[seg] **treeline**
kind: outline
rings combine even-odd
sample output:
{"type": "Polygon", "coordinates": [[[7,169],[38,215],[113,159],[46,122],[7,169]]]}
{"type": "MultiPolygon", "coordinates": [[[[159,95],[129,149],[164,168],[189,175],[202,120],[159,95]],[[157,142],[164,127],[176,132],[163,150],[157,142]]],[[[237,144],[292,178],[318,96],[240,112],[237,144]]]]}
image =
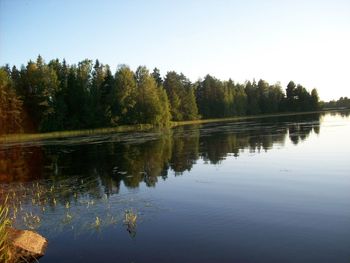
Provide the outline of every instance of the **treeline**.
{"type": "Polygon", "coordinates": [[[309,92],[302,86],[291,81],[288,85],[285,93],[279,83],[272,85],[263,80],[255,81],[242,84],[236,83],[231,80],[222,81],[212,76],[208,75],[194,83],[181,73],[170,71],[162,78],[157,67],[151,72],[144,66],[139,66],[135,72],[125,65],[119,66],[116,72],[112,73],[110,67],[102,64],[98,61],[85,60],[69,66],[66,61],[52,60],[47,64],[39,55],[36,62],[30,61],[19,69],[7,65],[0,68],[0,133],[7,133],[23,131],[52,131],[117,126],[115,125],[147,123],[160,126],[166,126],[172,121],[193,120],[201,118],[216,118],[288,111],[305,111],[319,109],[319,100],[316,88],[309,92]]]}
{"type": "Polygon", "coordinates": [[[323,104],[323,108],[350,108],[350,98],[346,97],[341,97],[337,100],[332,100],[323,104]]]}

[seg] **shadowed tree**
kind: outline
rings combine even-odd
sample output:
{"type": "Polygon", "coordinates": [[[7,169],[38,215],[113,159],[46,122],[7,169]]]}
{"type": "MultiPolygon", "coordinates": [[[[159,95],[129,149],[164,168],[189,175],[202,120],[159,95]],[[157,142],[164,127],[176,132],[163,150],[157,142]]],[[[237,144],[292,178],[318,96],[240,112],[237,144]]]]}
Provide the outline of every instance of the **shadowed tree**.
{"type": "Polygon", "coordinates": [[[225,105],[225,93],[224,84],[219,80],[209,75],[207,75],[204,80],[198,83],[196,90],[196,99],[198,106],[199,113],[205,118],[214,118],[224,116],[226,106],[225,105]]]}
{"type": "Polygon", "coordinates": [[[152,71],[152,76],[155,80],[157,84],[158,88],[159,87],[163,85],[163,80],[160,74],[160,72],[158,68],[154,68],[153,73],[152,71]]]}
{"type": "Polygon", "coordinates": [[[252,84],[250,81],[248,81],[245,86],[245,92],[247,96],[247,114],[250,115],[260,114],[261,112],[261,110],[259,104],[259,94],[255,80],[252,84]]]}
{"type": "Polygon", "coordinates": [[[44,62],[41,56],[39,55],[36,62],[29,61],[26,68],[21,68],[21,74],[22,80],[20,90],[21,88],[20,94],[23,94],[23,98],[25,110],[27,111],[35,127],[36,127],[40,130],[45,130],[44,125],[47,120],[54,112],[54,107],[55,95],[59,87],[59,83],[55,71],[46,64],[44,62]]]}
{"type": "Polygon", "coordinates": [[[311,95],[311,104],[312,110],[318,110],[320,108],[319,105],[319,98],[317,90],[314,88],[313,90],[312,88],[311,95]]]}
{"type": "Polygon", "coordinates": [[[16,94],[14,89],[13,84],[8,73],[4,68],[0,68],[0,134],[4,133],[21,132],[22,110],[22,102],[16,94]]]}
{"type": "Polygon", "coordinates": [[[286,93],[286,108],[288,111],[292,111],[295,110],[295,100],[296,84],[292,81],[290,81],[287,86],[286,93]]]}

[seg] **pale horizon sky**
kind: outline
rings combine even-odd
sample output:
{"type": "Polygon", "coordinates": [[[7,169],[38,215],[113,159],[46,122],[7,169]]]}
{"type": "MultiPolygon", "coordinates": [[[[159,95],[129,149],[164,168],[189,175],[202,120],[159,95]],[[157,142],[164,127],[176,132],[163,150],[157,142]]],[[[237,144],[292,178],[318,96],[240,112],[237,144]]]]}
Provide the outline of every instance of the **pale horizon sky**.
{"type": "Polygon", "coordinates": [[[105,64],[109,64],[114,71],[119,64],[127,64],[133,69],[140,65],[145,65],[151,70],[155,67],[160,68],[162,76],[171,70],[182,72],[193,81],[210,74],[222,80],[232,79],[237,82],[262,78],[272,84],[280,81],[283,87],[291,80],[301,84],[309,90],[317,87],[321,99],[326,101],[344,96],[350,97],[350,85],[348,81],[350,56],[350,1],[342,0],[327,1],[305,0],[266,1],[184,0],[113,1],[65,0],[0,0],[0,65],[9,64],[19,66],[35,59],[40,54],[47,61],[57,58],[61,59],[65,58],[69,64],[77,63],[85,58],[98,59],[105,64]]]}

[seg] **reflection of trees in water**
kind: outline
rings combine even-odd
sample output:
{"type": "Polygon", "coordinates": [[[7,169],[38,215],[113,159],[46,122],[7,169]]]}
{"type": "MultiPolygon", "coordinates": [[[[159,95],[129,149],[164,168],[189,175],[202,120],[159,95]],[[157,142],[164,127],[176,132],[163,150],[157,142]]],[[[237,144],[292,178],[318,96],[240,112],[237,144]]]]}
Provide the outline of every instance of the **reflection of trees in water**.
{"type": "Polygon", "coordinates": [[[215,136],[211,136],[207,138],[201,139],[201,148],[200,153],[201,151],[201,156],[205,162],[209,162],[213,164],[217,164],[226,157],[228,153],[232,153],[234,156],[238,156],[240,149],[244,148],[249,146],[249,136],[242,136],[239,134],[218,134],[215,136]]]}
{"type": "Polygon", "coordinates": [[[170,136],[162,136],[159,140],[146,142],[140,145],[126,144],[120,146],[115,155],[116,159],[115,158],[114,174],[116,174],[116,180],[123,180],[124,184],[129,187],[138,187],[140,182],[145,182],[149,186],[155,186],[158,176],[166,177],[167,173],[166,172],[168,163],[171,157],[171,140],[170,136]]]}
{"type": "Polygon", "coordinates": [[[199,130],[199,126],[194,126],[190,127],[178,127],[174,133],[171,139],[172,145],[172,150],[170,162],[170,168],[174,171],[176,175],[180,174],[187,170],[190,171],[192,167],[196,162],[199,157],[199,138],[200,134],[199,130]]]}
{"type": "MultiPolygon", "coordinates": [[[[49,178],[53,184],[58,184],[63,180],[78,176],[97,178],[88,182],[91,189],[98,189],[102,185],[104,189],[103,194],[108,195],[119,192],[121,183],[130,188],[137,188],[142,181],[148,186],[155,186],[159,177],[166,179],[170,169],[177,175],[190,170],[197,160],[201,158],[205,161],[213,164],[220,163],[228,154],[238,157],[241,151],[246,150],[252,152],[267,151],[275,144],[284,144],[287,136],[295,144],[306,139],[312,130],[319,134],[319,115],[308,115],[304,116],[284,117],[280,121],[269,118],[253,122],[234,123],[226,125],[215,124],[199,126],[183,126],[165,133],[156,139],[140,143],[123,143],[119,142],[70,146],[57,145],[27,148],[10,148],[0,152],[0,179],[4,182],[15,181],[27,181],[31,178],[49,178]]],[[[100,191],[90,191],[88,195],[93,195],[97,198],[101,195],[100,191]]]]}
{"type": "Polygon", "coordinates": [[[302,141],[303,141],[309,136],[312,131],[319,135],[320,130],[319,115],[319,114],[315,115],[310,115],[302,116],[305,118],[301,118],[301,116],[298,116],[295,121],[288,124],[288,129],[289,137],[293,144],[297,144],[302,141]]]}
{"type": "Polygon", "coordinates": [[[0,149],[0,183],[19,182],[25,182],[34,180],[40,178],[42,172],[43,166],[43,154],[42,149],[33,147],[28,150],[24,151],[24,149],[20,147],[12,147],[14,148],[0,149]]]}
{"type": "Polygon", "coordinates": [[[206,161],[215,164],[225,159],[228,154],[232,154],[238,158],[240,151],[248,149],[251,152],[259,152],[262,150],[266,151],[272,148],[275,143],[284,144],[287,135],[289,135],[290,140],[295,144],[306,139],[312,131],[319,135],[320,124],[319,126],[319,114],[313,114],[311,115],[296,116],[264,119],[258,120],[257,123],[247,122],[241,124],[232,130],[225,131],[220,129],[220,125],[217,125],[218,129],[209,136],[200,136],[200,146],[201,157],[206,161]]]}
{"type": "MultiPolygon", "coordinates": [[[[54,215],[60,223],[57,227],[67,224],[77,227],[91,228],[97,218],[102,221],[102,226],[108,222],[116,223],[116,210],[120,218],[124,211],[139,204],[139,200],[131,202],[128,198],[123,199],[122,194],[113,196],[121,198],[118,202],[110,203],[111,195],[119,193],[121,184],[129,188],[138,188],[142,182],[149,187],[155,186],[159,178],[166,179],[169,171],[173,171],[176,176],[190,170],[199,158],[209,163],[215,164],[219,163],[229,155],[237,157],[245,150],[252,152],[268,151],[276,144],[284,144],[287,137],[295,144],[305,140],[312,131],[319,134],[319,116],[310,115],[306,120],[306,116],[283,119],[279,121],[270,119],[221,125],[215,124],[199,126],[183,126],[162,134],[158,139],[149,140],[145,142],[131,142],[125,143],[117,142],[68,146],[57,145],[21,148],[17,147],[0,150],[0,192],[3,197],[9,194],[13,210],[19,212],[21,206],[25,212],[22,218],[26,218],[26,224],[38,224],[37,219],[48,220],[54,215]],[[93,206],[99,206],[94,211],[93,206]]],[[[143,208],[139,206],[138,211],[143,208]]],[[[45,226],[50,228],[55,226],[45,226]]]]}
{"type": "MultiPolygon", "coordinates": [[[[327,114],[330,114],[332,116],[340,116],[345,118],[350,116],[350,110],[346,110],[344,111],[334,111],[327,114]]],[[[322,114],[324,115],[327,113],[322,114]]]]}
{"type": "Polygon", "coordinates": [[[252,127],[247,124],[246,128],[240,127],[239,131],[231,133],[222,133],[219,131],[215,134],[207,138],[205,137],[201,137],[201,156],[206,161],[215,164],[225,159],[228,154],[232,154],[233,156],[238,157],[241,151],[246,149],[252,152],[271,149],[274,143],[283,143],[287,132],[287,127],[280,127],[269,124],[260,124],[252,127]]]}

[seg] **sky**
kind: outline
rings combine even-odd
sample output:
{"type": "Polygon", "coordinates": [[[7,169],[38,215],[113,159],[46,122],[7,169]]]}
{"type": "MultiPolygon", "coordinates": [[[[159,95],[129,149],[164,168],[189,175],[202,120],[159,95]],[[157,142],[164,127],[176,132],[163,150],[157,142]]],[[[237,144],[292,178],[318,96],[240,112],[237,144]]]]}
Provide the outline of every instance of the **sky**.
{"type": "Polygon", "coordinates": [[[162,75],[171,70],[183,73],[194,82],[209,73],[222,80],[232,79],[238,82],[262,78],[272,84],[280,81],[284,88],[290,80],[303,85],[308,89],[317,88],[321,99],[326,101],[344,96],[350,97],[350,1],[346,0],[312,1],[284,0],[247,0],[243,1],[227,0],[127,0],[121,1],[83,0],[0,0],[0,65],[8,64],[19,66],[35,59],[40,54],[47,62],[53,58],[66,59],[69,64],[77,63],[85,58],[96,59],[114,69],[121,64],[126,64],[135,69],[140,65],[144,65],[151,69],[158,66],[162,75]]]}

